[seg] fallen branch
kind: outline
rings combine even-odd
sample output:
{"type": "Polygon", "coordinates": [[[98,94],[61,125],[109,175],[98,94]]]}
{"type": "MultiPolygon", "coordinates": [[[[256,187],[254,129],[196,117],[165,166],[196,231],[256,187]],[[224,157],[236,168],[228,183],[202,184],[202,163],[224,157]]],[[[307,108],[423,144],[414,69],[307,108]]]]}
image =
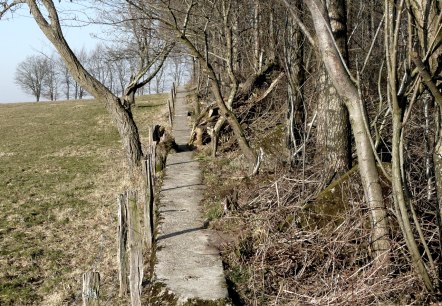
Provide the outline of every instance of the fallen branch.
{"type": "Polygon", "coordinates": [[[277,77],[271,84],[267,90],[258,98],[254,101],[255,103],[259,102],[264,99],[271,93],[278,83],[282,78],[285,74],[284,72],[281,72],[277,77]]]}

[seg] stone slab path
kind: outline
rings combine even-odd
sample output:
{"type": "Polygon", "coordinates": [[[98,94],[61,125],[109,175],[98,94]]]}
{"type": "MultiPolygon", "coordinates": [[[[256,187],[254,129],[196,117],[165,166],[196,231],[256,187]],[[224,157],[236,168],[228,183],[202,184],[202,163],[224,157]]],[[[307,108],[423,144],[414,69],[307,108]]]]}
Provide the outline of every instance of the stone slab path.
{"type": "MultiPolygon", "coordinates": [[[[210,230],[204,229],[204,223],[200,209],[200,203],[203,191],[199,162],[194,159],[192,151],[184,150],[168,156],[162,190],[160,194],[160,221],[157,246],[155,273],[157,281],[164,284],[169,292],[176,296],[180,304],[184,303],[190,299],[202,301],[213,301],[227,299],[228,295],[221,259],[218,250],[209,245],[210,230]]],[[[176,143],[182,148],[186,148],[190,133],[190,128],[187,116],[186,96],[187,92],[183,89],[179,89],[177,93],[173,129],[173,133],[176,143]]]]}

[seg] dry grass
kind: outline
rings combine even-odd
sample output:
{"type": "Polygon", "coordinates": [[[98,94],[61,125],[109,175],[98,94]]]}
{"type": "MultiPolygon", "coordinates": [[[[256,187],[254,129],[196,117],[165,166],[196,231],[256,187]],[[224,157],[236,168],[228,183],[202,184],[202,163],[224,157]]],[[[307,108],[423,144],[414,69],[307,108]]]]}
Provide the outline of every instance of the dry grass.
{"type": "MultiPolygon", "coordinates": [[[[60,103],[31,103],[0,105],[0,300],[0,305],[81,305],[81,273],[90,270],[100,271],[102,279],[102,305],[117,305],[118,280],[116,266],[116,195],[123,191],[126,182],[122,151],[118,135],[102,105],[94,101],[71,101],[60,103]]],[[[165,96],[158,95],[144,98],[133,111],[143,139],[147,136],[147,126],[163,120],[165,96]]]]}
{"type": "MultiPolygon", "coordinates": [[[[389,271],[382,272],[372,265],[372,258],[369,245],[370,235],[369,212],[363,200],[357,171],[347,180],[336,186],[327,197],[313,199],[308,196],[316,192],[320,179],[315,173],[314,168],[306,169],[307,180],[302,180],[298,171],[288,172],[282,169],[271,175],[266,172],[253,179],[237,179],[234,174],[242,174],[231,165],[234,159],[231,152],[217,160],[205,162],[206,171],[205,176],[208,185],[205,203],[208,214],[219,211],[218,218],[212,218],[211,226],[220,231],[219,247],[224,259],[227,277],[238,294],[237,305],[387,305],[426,304],[435,299],[426,292],[419,278],[412,270],[404,242],[392,215],[393,268],[389,271]],[[226,213],[221,212],[224,198],[235,190],[240,193],[237,207],[226,213]]],[[[437,242],[437,229],[433,224],[425,226],[428,240],[434,246],[437,242]]],[[[391,205],[390,195],[385,199],[391,205]]]]}

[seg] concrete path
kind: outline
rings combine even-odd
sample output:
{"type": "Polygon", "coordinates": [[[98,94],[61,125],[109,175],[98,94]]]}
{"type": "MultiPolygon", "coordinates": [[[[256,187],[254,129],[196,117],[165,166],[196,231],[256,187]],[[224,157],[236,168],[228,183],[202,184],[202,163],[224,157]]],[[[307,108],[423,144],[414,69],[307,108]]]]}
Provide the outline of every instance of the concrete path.
{"type": "MultiPolygon", "coordinates": [[[[168,292],[174,294],[180,305],[189,300],[210,301],[225,300],[228,296],[222,264],[218,250],[210,246],[208,241],[211,234],[209,230],[205,229],[199,206],[203,191],[199,162],[193,159],[193,153],[185,149],[181,152],[169,154],[162,189],[160,196],[160,222],[156,255],[157,259],[155,270],[156,280],[166,286],[168,292]]],[[[186,95],[185,89],[180,89],[177,94],[173,131],[176,143],[182,148],[186,148],[190,133],[190,128],[187,116],[186,95]]]]}

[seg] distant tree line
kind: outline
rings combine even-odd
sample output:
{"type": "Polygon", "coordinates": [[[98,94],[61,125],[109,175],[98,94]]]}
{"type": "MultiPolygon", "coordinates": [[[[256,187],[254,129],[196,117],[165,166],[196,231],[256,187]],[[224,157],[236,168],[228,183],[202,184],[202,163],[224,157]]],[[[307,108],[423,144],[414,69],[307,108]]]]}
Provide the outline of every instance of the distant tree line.
{"type": "MultiPolygon", "coordinates": [[[[61,100],[82,99],[89,94],[71,75],[63,60],[55,53],[49,55],[41,53],[39,54],[31,55],[17,65],[15,76],[15,83],[26,93],[34,96],[38,103],[42,98],[52,101],[61,100]]],[[[137,58],[129,52],[126,53],[122,50],[117,50],[107,47],[102,44],[98,44],[93,50],[87,51],[83,49],[76,53],[78,59],[88,70],[91,74],[110,89],[115,95],[123,95],[126,87],[135,73],[137,68],[137,58]]],[[[160,93],[169,88],[171,83],[181,84],[187,76],[185,74],[186,68],[189,64],[187,59],[180,54],[174,54],[168,57],[150,82],[146,83],[146,87],[141,87],[137,94],[154,93],[160,93]]]]}

